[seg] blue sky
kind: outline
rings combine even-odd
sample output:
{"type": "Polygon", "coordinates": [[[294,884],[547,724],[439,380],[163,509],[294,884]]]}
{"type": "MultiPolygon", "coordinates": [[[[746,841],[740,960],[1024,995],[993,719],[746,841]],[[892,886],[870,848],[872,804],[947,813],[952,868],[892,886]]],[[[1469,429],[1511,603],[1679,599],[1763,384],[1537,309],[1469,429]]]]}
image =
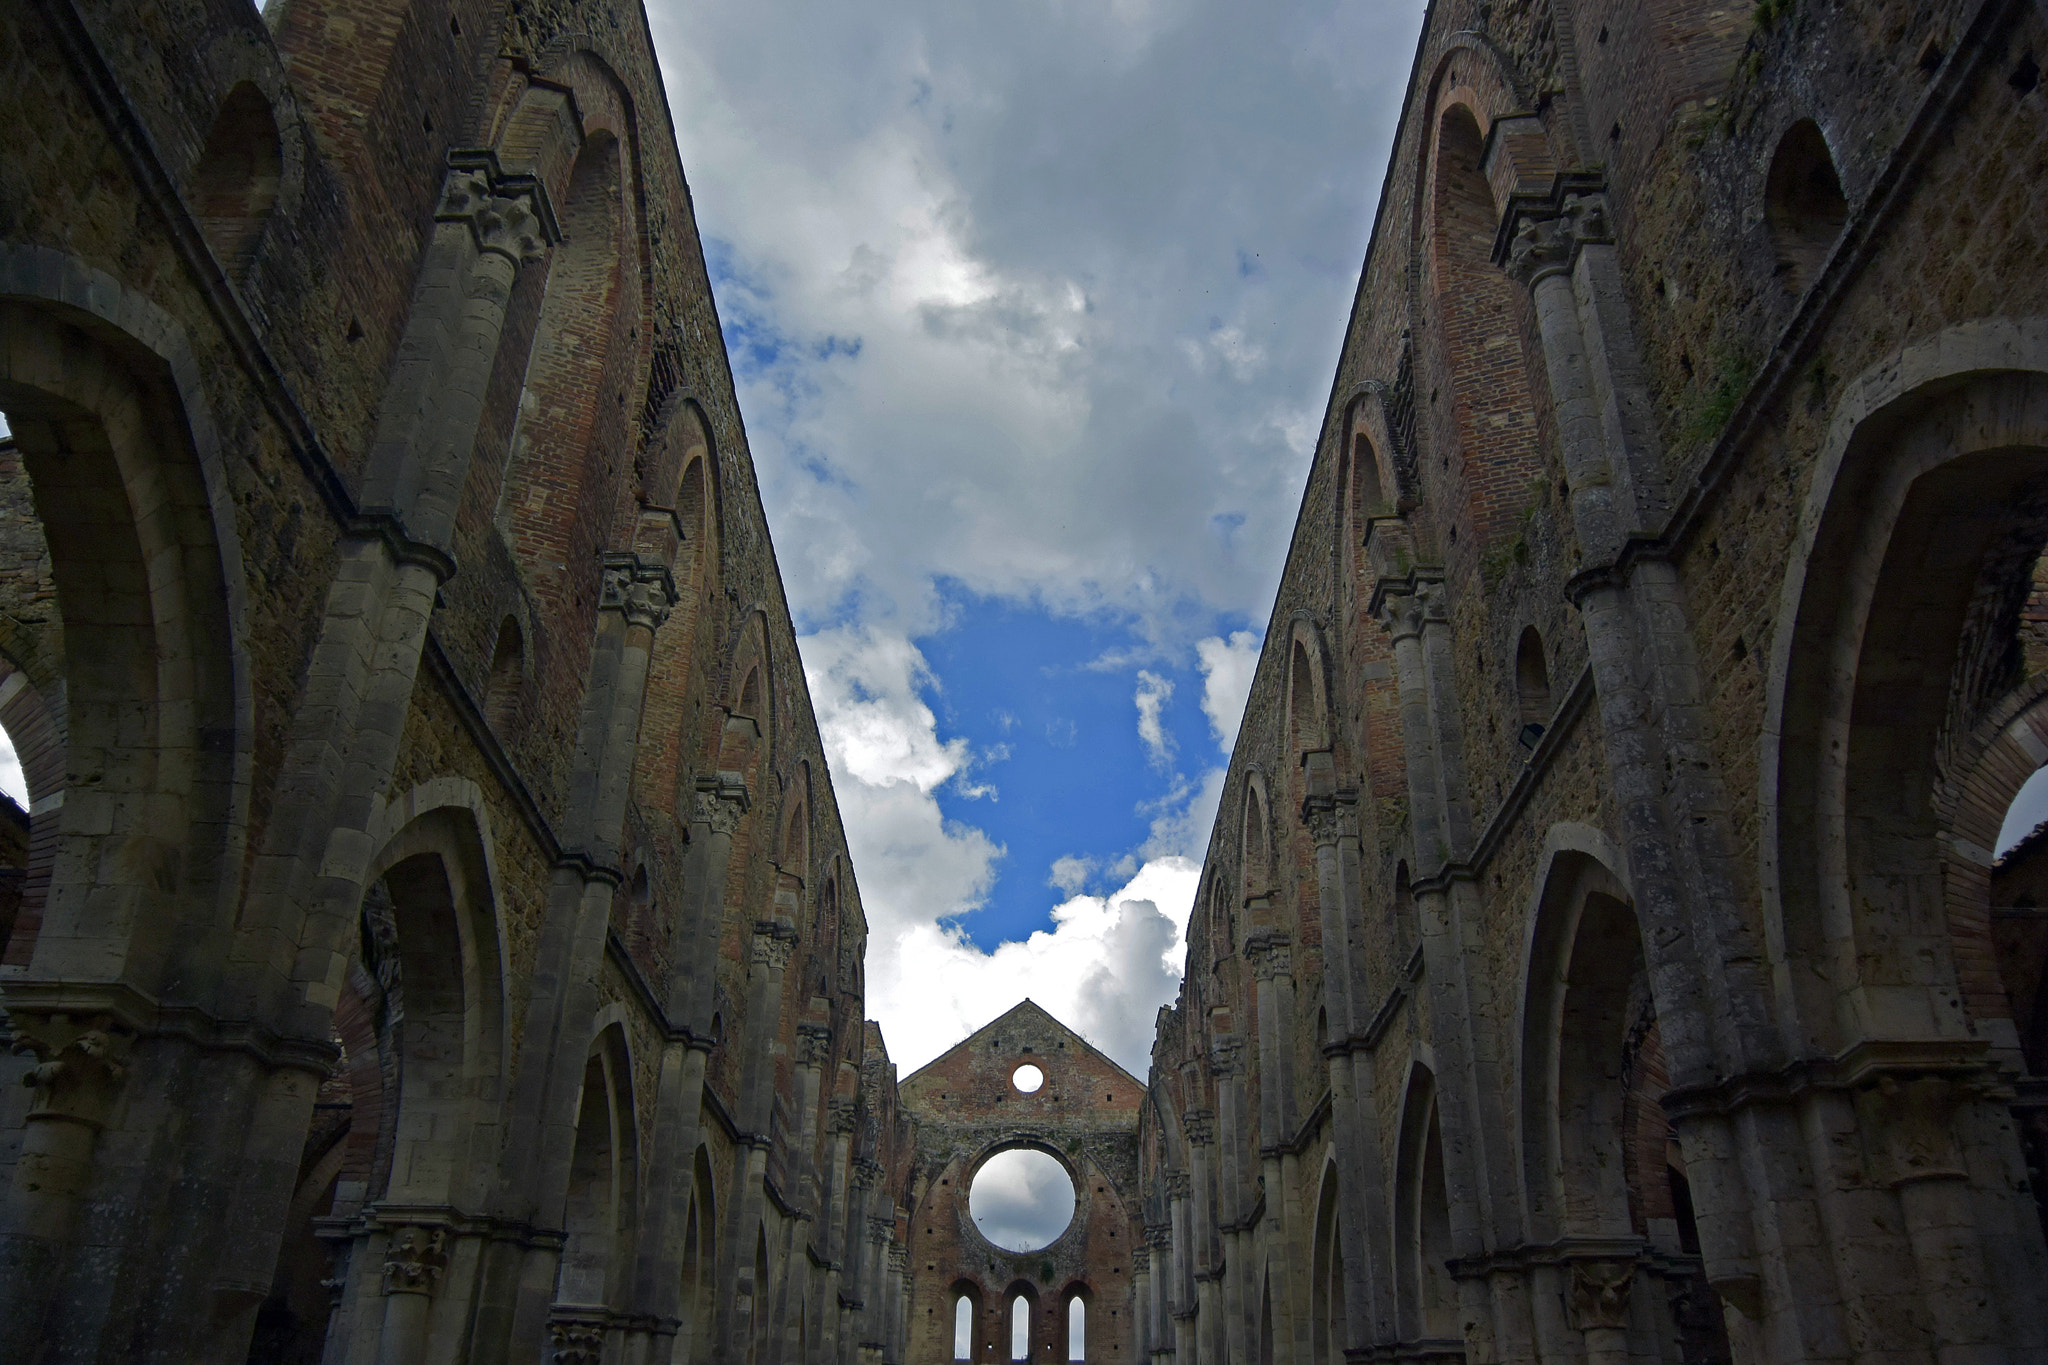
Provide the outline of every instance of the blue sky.
{"type": "Polygon", "coordinates": [[[650,14],[760,480],[870,927],[867,1007],[908,1069],[1029,994],[1141,1075],[1155,1011],[1177,990],[1185,920],[1340,345],[1422,13],[1421,0],[1015,0],[1002,6],[902,0],[841,7],[759,0],[651,0],[650,14]]]}

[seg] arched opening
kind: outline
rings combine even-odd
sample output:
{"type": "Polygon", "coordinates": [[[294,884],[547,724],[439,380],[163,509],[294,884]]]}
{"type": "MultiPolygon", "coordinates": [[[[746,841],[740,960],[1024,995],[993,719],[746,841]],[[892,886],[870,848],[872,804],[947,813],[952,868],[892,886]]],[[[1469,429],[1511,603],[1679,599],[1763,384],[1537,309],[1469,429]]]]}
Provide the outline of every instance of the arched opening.
{"type": "Polygon", "coordinates": [[[686,1221],[680,1263],[681,1291],[679,1301],[681,1318],[671,1356],[671,1365],[707,1365],[711,1355],[714,1281],[716,1260],[714,1238],[717,1222],[708,1149],[700,1145],[695,1153],[693,1187],[686,1221]]]}
{"type": "Polygon", "coordinates": [[[1270,1270],[1263,1278],[1260,1299],[1257,1350],[1256,1354],[1258,1365],[1274,1365],[1275,1355],[1273,1309],[1270,1270]]]}
{"type": "Polygon", "coordinates": [[[1766,221],[1776,255],[1775,270],[1788,293],[1801,293],[1818,272],[1848,219],[1848,207],[1834,162],[1823,135],[1814,120],[1806,119],[1794,123],[1782,136],[1773,155],[1765,186],[1766,221]]]}
{"type": "Polygon", "coordinates": [[[556,1313],[574,1316],[578,1309],[601,1308],[608,1303],[631,1193],[627,1186],[630,1109],[616,1092],[624,1078],[613,1074],[610,1040],[605,1039],[586,1062],[571,1163],[565,1222],[566,1239],[557,1276],[556,1313]]]}
{"type": "Polygon", "coordinates": [[[1354,512],[1361,534],[1365,520],[1391,514],[1391,503],[1385,495],[1377,455],[1366,433],[1358,432],[1353,439],[1352,477],[1354,512]]]}
{"type": "Polygon", "coordinates": [[[1338,1176],[1334,1162],[1326,1166],[1317,1211],[1310,1288],[1311,1358],[1315,1365],[1342,1365],[1346,1358],[1344,1351],[1350,1337],[1346,1313],[1343,1254],[1339,1223],[1338,1176]]]}
{"type": "Polygon", "coordinates": [[[1408,866],[1404,859],[1396,863],[1393,891],[1388,903],[1388,916],[1393,945],[1398,953],[1412,952],[1414,944],[1419,940],[1419,927],[1408,866]]]}
{"type": "Polygon", "coordinates": [[[748,1310],[751,1316],[751,1331],[748,1338],[748,1359],[756,1365],[767,1365],[772,1331],[770,1304],[770,1266],[765,1228],[758,1228],[751,1291],[748,1297],[748,1310]]]}
{"type": "MultiPolygon", "coordinates": [[[[1639,925],[1625,888],[1611,871],[1587,854],[1561,853],[1549,868],[1538,909],[1523,1047],[1525,1171],[1534,1235],[1590,1241],[1641,1239],[1662,1262],[1651,1283],[1669,1299],[1684,1365],[1709,1365],[1730,1355],[1722,1308],[1696,1260],[1699,1244],[1683,1157],[1660,1100],[1670,1087],[1639,925]]],[[[1602,1267],[1601,1275],[1627,1284],[1648,1275],[1629,1258],[1602,1267]]]]}
{"type": "Polygon", "coordinates": [[[1031,1317],[1032,1303],[1024,1293],[1017,1293],[1010,1299],[1010,1321],[1009,1326],[1010,1360],[1014,1362],[1028,1361],[1030,1357],[1031,1317]]]}
{"type": "Polygon", "coordinates": [[[693,668],[698,656],[702,611],[716,568],[714,524],[707,485],[710,454],[695,405],[684,405],[671,421],[662,439],[664,446],[685,445],[684,468],[674,494],[674,526],[681,540],[672,563],[678,598],[667,623],[655,634],[634,761],[634,800],[644,809],[672,814],[685,805],[689,794],[678,789],[686,779],[687,733],[691,717],[704,700],[703,680],[693,668]]]}
{"type": "Polygon", "coordinates": [[[1411,1076],[1403,1109],[1400,1152],[1397,1164],[1396,1258],[1397,1304],[1400,1337],[1407,1341],[1458,1339],[1455,1289],[1446,1265],[1452,1253],[1450,1214],[1434,1079],[1427,1069],[1418,1065],[1411,1076]]]}
{"type": "Polygon", "coordinates": [[[1485,140],[1474,112],[1454,102],[1440,116],[1433,162],[1429,261],[1436,326],[1426,331],[1441,340],[1448,383],[1444,401],[1429,406],[1435,429],[1432,446],[1445,453],[1443,471],[1455,480],[1471,535],[1453,539],[1446,552],[1453,560],[1471,563],[1496,542],[1514,536],[1526,507],[1526,488],[1542,467],[1534,424],[1536,405],[1518,319],[1518,288],[1491,260],[1500,213],[1483,168],[1485,140]]]}
{"type": "Polygon", "coordinates": [[[242,81],[229,92],[209,132],[192,174],[192,210],[217,260],[232,277],[243,274],[256,253],[280,189],[282,174],[282,144],[270,103],[252,83],[242,81]]]}
{"type": "Polygon", "coordinates": [[[1087,1304],[1082,1294],[1077,1291],[1068,1296],[1065,1303],[1066,1319],[1066,1359],[1070,1362],[1084,1362],[1090,1358],[1087,1345],[1087,1304]]]}
{"type": "Polygon", "coordinates": [[[1553,704],[1544,643],[1540,633],[1533,624],[1521,632],[1516,653],[1515,672],[1519,727],[1518,740],[1526,748],[1534,749],[1551,717],[1553,704]]]}
{"type": "Polygon", "coordinates": [[[1290,654],[1289,711],[1294,749],[1298,755],[1327,749],[1328,741],[1323,723],[1320,682],[1308,649],[1298,636],[1293,642],[1290,654]]]}
{"type": "Polygon", "coordinates": [[[625,404],[612,400],[628,386],[635,348],[629,335],[639,320],[637,265],[625,198],[630,171],[622,143],[607,133],[596,133],[586,142],[572,170],[561,214],[562,241],[551,253],[539,321],[532,335],[509,462],[499,493],[497,519],[533,591],[555,621],[589,620],[595,611],[598,566],[612,531],[609,518],[584,505],[592,490],[609,486],[609,469],[632,444],[625,404]]]}
{"type": "Polygon", "coordinates": [[[500,737],[508,737],[517,732],[525,683],[525,650],[523,632],[515,617],[508,615],[501,621],[493,651],[483,705],[486,722],[500,737]]]}
{"type": "Polygon", "coordinates": [[[1271,891],[1270,855],[1266,821],[1263,813],[1264,793],[1258,783],[1247,783],[1241,857],[1243,895],[1248,899],[1265,898],[1271,891]]]}
{"type": "Polygon", "coordinates": [[[967,1283],[955,1285],[953,1293],[952,1358],[957,1361],[970,1361],[977,1358],[975,1347],[975,1330],[980,1316],[980,1297],[978,1289],[967,1283]]]}

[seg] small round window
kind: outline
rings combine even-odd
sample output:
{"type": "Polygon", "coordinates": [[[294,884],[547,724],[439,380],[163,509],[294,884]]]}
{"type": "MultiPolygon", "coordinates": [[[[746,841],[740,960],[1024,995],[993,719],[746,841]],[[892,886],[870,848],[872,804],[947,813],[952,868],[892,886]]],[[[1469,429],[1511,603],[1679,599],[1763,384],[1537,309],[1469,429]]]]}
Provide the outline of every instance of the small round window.
{"type": "Polygon", "coordinates": [[[1045,1079],[1044,1072],[1036,1065],[1027,1063],[1017,1068],[1012,1075],[1012,1084],[1019,1092],[1027,1094],[1035,1093],[1042,1088],[1045,1079]]]}

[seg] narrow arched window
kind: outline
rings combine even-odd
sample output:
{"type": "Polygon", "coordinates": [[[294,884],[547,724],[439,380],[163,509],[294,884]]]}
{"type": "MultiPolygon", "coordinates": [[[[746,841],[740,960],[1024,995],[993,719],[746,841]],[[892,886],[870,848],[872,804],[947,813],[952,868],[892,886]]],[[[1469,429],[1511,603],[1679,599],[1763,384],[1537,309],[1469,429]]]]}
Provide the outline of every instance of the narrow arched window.
{"type": "Polygon", "coordinates": [[[1383,488],[1375,453],[1366,435],[1361,432],[1354,437],[1353,485],[1357,502],[1357,514],[1361,520],[1387,514],[1390,510],[1383,488]]]}
{"type": "Polygon", "coordinates": [[[1068,1300],[1067,1341],[1067,1359],[1071,1362],[1081,1362],[1087,1360],[1086,1345],[1086,1308],[1084,1300],[1077,1293],[1068,1300]]]}
{"type": "Polygon", "coordinates": [[[502,737],[511,734],[515,726],[518,701],[524,672],[523,634],[516,620],[508,615],[501,623],[493,654],[483,707],[487,724],[502,737]]]}
{"type": "Polygon", "coordinates": [[[973,1304],[971,1299],[963,1294],[956,1299],[953,1334],[953,1360],[966,1361],[971,1359],[973,1338],[973,1304]]]}
{"type": "Polygon", "coordinates": [[[1775,269],[1788,293],[1801,293],[1821,267],[1847,221],[1848,208],[1836,167],[1821,131],[1811,118],[1794,123],[1779,140],[1766,181],[1766,219],[1776,256],[1775,269]]]}
{"type": "Polygon", "coordinates": [[[1533,748],[1542,735],[1551,715],[1553,705],[1544,644],[1540,632],[1532,624],[1522,632],[1517,649],[1515,675],[1518,707],[1519,739],[1524,747],[1533,748]]]}
{"type": "Polygon", "coordinates": [[[1029,1356],[1030,1328],[1030,1305],[1028,1299],[1022,1295],[1016,1295],[1011,1302],[1011,1361],[1027,1361],[1029,1356]]]}
{"type": "Polygon", "coordinates": [[[254,85],[245,81],[230,91],[213,123],[192,176],[192,206],[203,234],[222,267],[231,275],[241,275],[254,255],[279,192],[282,175],[282,145],[270,104],[254,85]]]}

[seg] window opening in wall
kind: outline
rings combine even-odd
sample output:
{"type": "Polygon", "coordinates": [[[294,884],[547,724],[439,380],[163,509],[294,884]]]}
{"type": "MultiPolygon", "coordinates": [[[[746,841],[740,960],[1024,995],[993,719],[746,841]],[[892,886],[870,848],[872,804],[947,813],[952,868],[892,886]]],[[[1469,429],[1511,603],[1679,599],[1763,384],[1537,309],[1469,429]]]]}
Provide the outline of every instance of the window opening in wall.
{"type": "Polygon", "coordinates": [[[1775,270],[1789,293],[1801,293],[1822,265],[1847,220],[1848,208],[1836,168],[1821,131],[1812,119],[1798,121],[1783,135],[1773,156],[1766,184],[1766,219],[1777,257],[1775,270]]]}
{"type": "Polygon", "coordinates": [[[485,719],[493,730],[502,736],[511,735],[516,718],[517,704],[524,670],[523,634],[516,619],[509,615],[503,619],[494,648],[484,701],[485,719]]]}
{"type": "Polygon", "coordinates": [[[1361,433],[1354,437],[1354,482],[1359,510],[1358,514],[1362,519],[1383,515],[1389,510],[1383,491],[1375,454],[1367,437],[1361,433]]]}
{"type": "Polygon", "coordinates": [[[1045,1078],[1043,1071],[1034,1064],[1025,1064],[1017,1068],[1013,1073],[1011,1079],[1012,1084],[1019,1092],[1027,1094],[1035,1093],[1042,1088],[1045,1078]]]}
{"type": "Polygon", "coordinates": [[[973,1175],[969,1192],[969,1210],[979,1232],[995,1246],[1011,1252],[1035,1251],[1053,1243],[1071,1224],[1078,1195],[1066,1167],[1048,1152],[1030,1148],[1012,1148],[990,1157],[973,1175]]]}
{"type": "Polygon", "coordinates": [[[1516,680],[1519,726],[1518,743],[1532,751],[1543,734],[1552,710],[1551,690],[1543,640],[1537,628],[1531,625],[1522,632],[1518,645],[1516,659],[1516,680]]]}
{"type": "Polygon", "coordinates": [[[1070,1362],[1081,1362],[1086,1360],[1086,1302],[1078,1295],[1074,1295],[1068,1302],[1067,1357],[1070,1362]]]}
{"type": "Polygon", "coordinates": [[[212,126],[192,177],[192,205],[203,233],[223,268],[231,274],[240,274],[253,257],[268,216],[278,196],[282,174],[282,144],[269,103],[254,85],[244,81],[230,92],[212,126]]]}
{"type": "Polygon", "coordinates": [[[1026,1361],[1029,1354],[1029,1330],[1030,1308],[1029,1301],[1022,1295],[1016,1295],[1011,1302],[1011,1346],[1010,1357],[1012,1361],[1026,1361]]]}
{"type": "Polygon", "coordinates": [[[957,1297],[954,1318],[953,1358],[958,1362],[971,1359],[973,1334],[973,1302],[965,1295],[957,1297]]]}

